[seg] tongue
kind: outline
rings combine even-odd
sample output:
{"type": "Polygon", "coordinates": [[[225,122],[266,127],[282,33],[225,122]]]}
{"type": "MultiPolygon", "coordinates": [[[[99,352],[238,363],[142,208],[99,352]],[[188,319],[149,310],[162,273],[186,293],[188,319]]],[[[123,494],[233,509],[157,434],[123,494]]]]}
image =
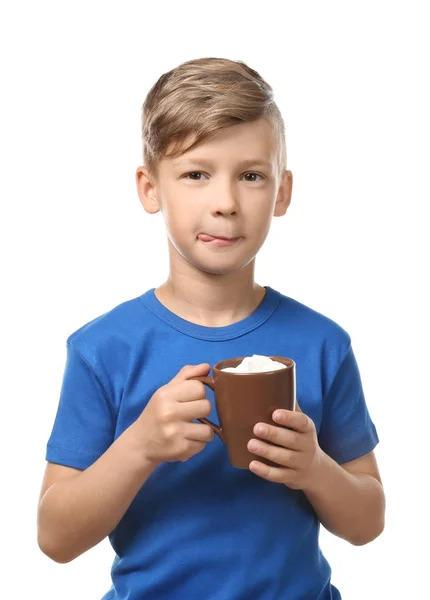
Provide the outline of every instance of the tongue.
{"type": "Polygon", "coordinates": [[[209,242],[215,239],[217,239],[216,238],[206,234],[200,234],[199,237],[200,240],[207,242],[209,242]]]}

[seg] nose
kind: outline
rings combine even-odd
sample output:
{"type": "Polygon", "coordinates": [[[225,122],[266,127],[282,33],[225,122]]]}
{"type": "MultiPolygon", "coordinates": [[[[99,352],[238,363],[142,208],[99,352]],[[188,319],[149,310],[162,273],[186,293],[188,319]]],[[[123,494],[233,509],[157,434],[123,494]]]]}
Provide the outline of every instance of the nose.
{"type": "Polygon", "coordinates": [[[224,181],[219,183],[213,191],[213,195],[211,205],[211,210],[214,215],[233,215],[237,214],[238,206],[238,194],[234,184],[229,181],[224,181]]]}

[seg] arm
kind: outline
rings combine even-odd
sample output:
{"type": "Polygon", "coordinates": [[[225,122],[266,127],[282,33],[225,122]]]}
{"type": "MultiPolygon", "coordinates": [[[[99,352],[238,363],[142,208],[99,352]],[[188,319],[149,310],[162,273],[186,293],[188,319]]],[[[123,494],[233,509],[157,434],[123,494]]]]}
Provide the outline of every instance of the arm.
{"type": "Polygon", "coordinates": [[[270,467],[259,461],[253,461],[250,465],[250,469],[259,476],[270,481],[282,483],[293,489],[299,489],[303,491],[312,505],[320,521],[331,532],[355,545],[361,545],[369,542],[379,535],[384,527],[385,498],[373,451],[341,466],[328,456],[319,446],[315,426],[312,420],[300,411],[298,406],[298,412],[282,410],[274,412],[272,419],[282,427],[260,423],[256,425],[254,431],[262,440],[252,439],[248,446],[251,452],[277,463],[280,467],[270,467]],[[266,444],[262,439],[267,440],[275,445],[266,444]]]}
{"type": "Polygon", "coordinates": [[[72,560],[101,541],[116,527],[141,487],[155,468],[155,464],[144,459],[133,439],[133,431],[130,427],[123,435],[119,437],[101,457],[84,472],[48,462],[42,489],[38,510],[38,545],[44,553],[57,562],[64,563],[72,560]]]}
{"type": "Polygon", "coordinates": [[[355,545],[363,545],[374,539],[384,530],[385,497],[374,453],[370,452],[362,457],[342,465],[337,463],[326,454],[322,453],[319,470],[308,487],[303,490],[314,509],[321,523],[330,531],[337,536],[345,539],[355,545]]]}
{"type": "Polygon", "coordinates": [[[57,562],[69,562],[101,541],[117,526],[140,489],[157,466],[164,462],[185,461],[202,450],[215,437],[210,426],[192,422],[196,419],[210,416],[211,404],[205,397],[205,387],[200,381],[187,381],[194,376],[208,374],[209,364],[195,366],[186,366],[167,384],[156,391],[139,417],[102,455],[96,462],[83,471],[49,463],[42,488],[38,511],[38,543],[43,552],[57,562]]]}

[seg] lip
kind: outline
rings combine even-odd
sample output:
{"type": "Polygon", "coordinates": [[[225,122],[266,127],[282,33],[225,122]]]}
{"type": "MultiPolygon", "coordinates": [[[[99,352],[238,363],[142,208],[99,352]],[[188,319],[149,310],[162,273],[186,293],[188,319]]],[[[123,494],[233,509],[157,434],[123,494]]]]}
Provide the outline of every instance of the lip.
{"type": "Polygon", "coordinates": [[[222,236],[214,236],[210,234],[201,233],[197,236],[200,241],[206,244],[214,246],[226,246],[231,245],[238,241],[241,237],[235,237],[229,238],[222,236]]]}

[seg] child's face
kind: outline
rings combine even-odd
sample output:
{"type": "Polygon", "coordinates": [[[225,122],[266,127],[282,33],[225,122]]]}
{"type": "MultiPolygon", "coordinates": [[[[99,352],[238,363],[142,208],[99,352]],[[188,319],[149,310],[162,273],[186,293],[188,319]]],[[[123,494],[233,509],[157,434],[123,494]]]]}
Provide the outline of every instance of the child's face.
{"type": "Polygon", "coordinates": [[[150,184],[142,167],[138,169],[137,178],[139,195],[146,211],[154,214],[161,209],[171,244],[182,257],[199,269],[209,273],[226,274],[244,267],[252,261],[263,244],[269,231],[272,217],[285,215],[291,196],[292,177],[291,172],[279,173],[277,143],[271,124],[263,119],[254,122],[235,125],[221,132],[210,140],[176,158],[163,158],[159,163],[156,181],[150,184]],[[228,246],[221,246],[199,239],[200,234],[238,239],[228,246]]]}

